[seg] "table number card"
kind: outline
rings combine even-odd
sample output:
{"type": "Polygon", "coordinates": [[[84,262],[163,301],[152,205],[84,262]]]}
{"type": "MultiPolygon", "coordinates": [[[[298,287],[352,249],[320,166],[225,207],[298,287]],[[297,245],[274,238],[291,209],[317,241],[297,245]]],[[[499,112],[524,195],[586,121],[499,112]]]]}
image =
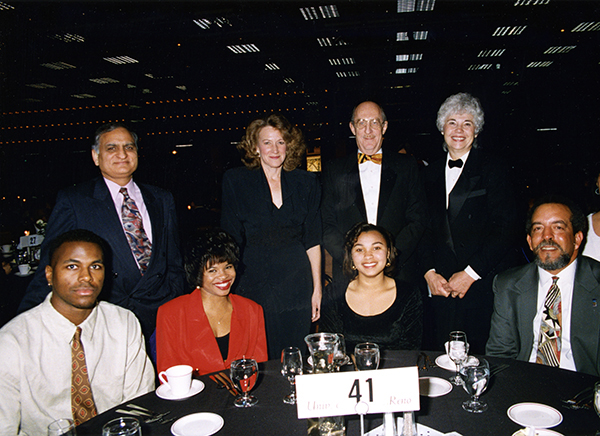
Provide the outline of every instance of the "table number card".
{"type": "Polygon", "coordinates": [[[377,413],[411,411],[420,410],[418,371],[417,367],[319,374],[309,374],[296,376],[297,402],[298,419],[346,415],[354,415],[360,412],[369,413],[377,413]]]}

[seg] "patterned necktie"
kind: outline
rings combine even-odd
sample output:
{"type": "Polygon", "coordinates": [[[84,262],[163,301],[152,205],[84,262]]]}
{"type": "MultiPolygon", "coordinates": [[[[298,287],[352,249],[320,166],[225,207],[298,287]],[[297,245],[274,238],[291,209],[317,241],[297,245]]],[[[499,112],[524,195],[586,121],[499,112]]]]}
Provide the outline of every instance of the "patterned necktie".
{"type": "Polygon", "coordinates": [[[536,362],[549,366],[558,367],[560,363],[561,343],[561,337],[562,310],[560,289],[557,284],[559,277],[552,277],[553,281],[551,286],[547,293],[545,300],[540,329],[536,362]]]}
{"type": "Polygon", "coordinates": [[[80,340],[81,333],[82,329],[78,326],[72,341],[72,371],[71,394],[71,401],[72,413],[75,424],[78,425],[97,415],[97,413],[92,394],[87,369],[84,350],[80,340]]]}
{"type": "Polygon", "coordinates": [[[134,200],[130,197],[126,188],[121,188],[119,192],[124,196],[121,213],[125,232],[133,254],[136,258],[140,267],[140,272],[143,275],[147,268],[150,261],[152,245],[148,238],[143,226],[141,214],[134,200]]]}
{"type": "Polygon", "coordinates": [[[381,153],[372,155],[367,155],[363,153],[359,153],[358,156],[358,163],[361,164],[367,161],[371,161],[375,164],[380,165],[382,164],[382,155],[381,153]]]}

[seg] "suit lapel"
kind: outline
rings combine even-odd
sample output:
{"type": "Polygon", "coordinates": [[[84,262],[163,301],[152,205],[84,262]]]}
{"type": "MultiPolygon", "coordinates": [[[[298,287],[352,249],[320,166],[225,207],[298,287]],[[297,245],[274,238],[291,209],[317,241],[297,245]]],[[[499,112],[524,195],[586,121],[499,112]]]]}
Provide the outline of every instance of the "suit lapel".
{"type": "Polygon", "coordinates": [[[348,189],[348,194],[350,198],[353,198],[353,203],[358,210],[364,222],[367,221],[366,209],[358,169],[358,163],[356,154],[351,154],[345,162],[343,176],[345,179],[345,185],[348,189]]]}
{"type": "Polygon", "coordinates": [[[520,354],[519,358],[528,361],[530,356],[534,341],[533,334],[533,326],[532,322],[535,317],[537,309],[537,299],[539,275],[536,264],[531,263],[529,267],[524,275],[515,283],[515,287],[518,293],[516,300],[516,310],[518,314],[518,327],[521,334],[520,354]]]}
{"type": "Polygon", "coordinates": [[[590,268],[589,263],[586,258],[580,257],[578,261],[574,284],[571,314],[571,328],[570,333],[573,356],[579,371],[586,368],[581,368],[581,362],[594,362],[599,354],[598,345],[598,333],[600,330],[600,320],[598,302],[600,294],[600,287],[590,268]]]}
{"type": "MultiPolygon", "coordinates": [[[[382,159],[382,164],[380,184],[380,190],[378,202],[377,218],[377,222],[381,224],[391,193],[396,182],[397,174],[390,168],[390,158],[388,152],[387,157],[385,153],[382,159]]],[[[361,191],[361,198],[362,196],[362,189],[361,191]]],[[[364,205],[364,199],[363,201],[363,207],[364,205]]],[[[366,209],[365,211],[365,217],[366,215],[366,209]]]]}
{"type": "Polygon", "coordinates": [[[144,199],[144,203],[151,221],[152,229],[152,251],[149,265],[145,275],[147,275],[149,270],[152,268],[155,257],[155,252],[157,252],[162,245],[162,240],[161,240],[165,233],[163,230],[164,222],[163,204],[157,200],[153,193],[149,189],[148,187],[142,184],[138,184],[140,190],[144,199]]]}
{"type": "Polygon", "coordinates": [[[476,149],[472,149],[470,153],[464,168],[449,197],[448,217],[451,224],[455,220],[469,195],[477,184],[481,178],[479,169],[480,165],[479,155],[476,149]]]}

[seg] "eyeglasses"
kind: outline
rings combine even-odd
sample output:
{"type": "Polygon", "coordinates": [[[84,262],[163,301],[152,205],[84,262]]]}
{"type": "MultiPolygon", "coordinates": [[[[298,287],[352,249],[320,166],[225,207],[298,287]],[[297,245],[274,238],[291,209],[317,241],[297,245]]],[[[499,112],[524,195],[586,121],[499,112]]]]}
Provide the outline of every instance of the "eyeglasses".
{"type": "Polygon", "coordinates": [[[360,120],[353,121],[353,123],[356,128],[361,130],[366,128],[368,124],[372,129],[377,130],[381,130],[384,124],[385,123],[378,119],[358,119],[360,120]]]}

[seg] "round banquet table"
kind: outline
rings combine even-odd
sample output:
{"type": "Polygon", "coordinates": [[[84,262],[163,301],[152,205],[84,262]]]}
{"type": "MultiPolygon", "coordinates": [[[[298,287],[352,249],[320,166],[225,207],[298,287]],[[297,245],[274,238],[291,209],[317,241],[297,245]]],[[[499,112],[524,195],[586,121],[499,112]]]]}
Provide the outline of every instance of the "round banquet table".
{"type": "MultiPolygon", "coordinates": [[[[444,433],[455,431],[464,436],[509,436],[522,427],[511,421],[507,414],[508,408],[514,404],[524,402],[542,403],[556,408],[563,416],[563,422],[552,429],[566,436],[594,436],[596,431],[600,429],[600,419],[593,410],[570,410],[561,406],[561,400],[571,398],[585,388],[592,386],[599,378],[590,375],[507,359],[486,357],[491,367],[506,363],[509,367],[493,376],[487,389],[481,398],[488,403],[489,409],[482,414],[472,414],[462,410],[461,403],[469,397],[462,387],[454,387],[448,395],[432,398],[420,396],[420,411],[416,412],[416,421],[444,433]]],[[[170,411],[169,418],[177,418],[199,412],[215,412],[224,418],[224,427],[215,434],[219,436],[257,435],[264,436],[307,435],[307,420],[298,420],[295,406],[283,404],[282,398],[289,393],[289,383],[281,374],[279,360],[272,360],[259,365],[260,372],[258,382],[252,392],[259,400],[256,406],[244,409],[233,406],[234,397],[225,389],[218,389],[216,383],[208,376],[198,377],[205,385],[204,390],[195,396],[182,400],[169,401],[159,398],[154,391],[129,402],[160,413],[170,411]]],[[[389,351],[383,353],[380,368],[415,366],[419,351],[389,351]]],[[[116,412],[116,407],[77,427],[77,436],[100,435],[102,426],[110,420],[123,415],[116,412]]],[[[171,435],[171,423],[142,424],[143,436],[171,435]]],[[[453,373],[438,367],[425,370],[419,369],[419,376],[449,378],[453,373]]],[[[357,416],[347,416],[346,423],[348,436],[356,436],[360,434],[359,420],[357,416]]],[[[382,424],[381,415],[367,415],[365,432],[382,424]]],[[[440,353],[427,351],[432,363],[440,353]]]]}

